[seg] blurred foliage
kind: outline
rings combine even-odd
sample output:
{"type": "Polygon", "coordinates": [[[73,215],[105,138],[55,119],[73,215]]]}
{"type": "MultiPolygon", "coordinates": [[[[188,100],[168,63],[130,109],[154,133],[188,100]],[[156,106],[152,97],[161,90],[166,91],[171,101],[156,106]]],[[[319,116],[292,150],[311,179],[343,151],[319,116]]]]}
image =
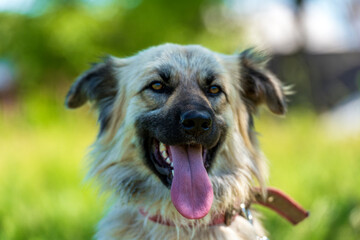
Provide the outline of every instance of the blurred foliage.
{"type": "Polygon", "coordinates": [[[37,10],[28,14],[0,13],[0,56],[13,62],[17,71],[18,84],[26,89],[39,85],[60,84],[71,80],[82,71],[87,68],[87,64],[93,61],[98,61],[100,57],[106,54],[111,54],[119,56],[127,56],[147,47],[167,42],[173,42],[183,44],[194,44],[201,43],[216,50],[234,51],[241,43],[241,29],[233,30],[225,24],[217,27],[226,35],[221,35],[207,29],[203,20],[205,14],[209,20],[216,21],[219,11],[208,12],[215,6],[222,6],[221,0],[191,0],[177,1],[155,0],[130,0],[112,1],[108,0],[103,2],[71,0],[44,1],[38,0],[35,5],[37,10]]]}

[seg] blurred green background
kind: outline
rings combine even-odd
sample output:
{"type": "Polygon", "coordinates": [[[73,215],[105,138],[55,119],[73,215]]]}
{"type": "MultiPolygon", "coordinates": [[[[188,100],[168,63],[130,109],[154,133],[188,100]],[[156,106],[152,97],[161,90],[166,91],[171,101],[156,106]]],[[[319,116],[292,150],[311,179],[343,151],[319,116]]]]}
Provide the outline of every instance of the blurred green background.
{"type": "Polygon", "coordinates": [[[261,145],[270,162],[270,176],[269,185],[277,187],[290,194],[311,212],[310,218],[294,227],[272,212],[260,207],[270,239],[360,239],[360,111],[359,94],[360,72],[360,6],[357,0],[306,1],[276,0],[267,1],[203,0],[166,1],[162,0],[108,0],[104,1],[86,0],[0,0],[0,236],[0,240],[31,239],[91,239],[98,221],[106,210],[106,196],[99,196],[96,185],[84,180],[86,172],[86,150],[96,136],[96,118],[87,106],[73,112],[64,108],[63,101],[69,86],[77,76],[104,55],[129,56],[144,48],[166,42],[185,44],[200,44],[213,50],[229,54],[253,46],[265,48],[275,56],[270,65],[271,69],[288,84],[294,84],[296,94],[290,98],[289,111],[285,118],[274,117],[266,111],[260,111],[256,123],[261,145]]]}

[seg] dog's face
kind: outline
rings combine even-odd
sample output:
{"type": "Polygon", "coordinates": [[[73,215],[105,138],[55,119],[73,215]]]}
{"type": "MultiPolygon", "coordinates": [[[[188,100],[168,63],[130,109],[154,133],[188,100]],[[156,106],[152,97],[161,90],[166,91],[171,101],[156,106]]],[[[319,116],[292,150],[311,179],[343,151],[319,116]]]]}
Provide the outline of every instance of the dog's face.
{"type": "Polygon", "coordinates": [[[262,176],[262,164],[256,148],[255,137],[252,131],[252,115],[260,103],[265,103],[274,113],[281,114],[285,112],[284,94],[280,82],[263,67],[263,59],[248,51],[238,55],[224,55],[212,52],[199,46],[183,46],[168,44],[148,49],[132,57],[122,59],[110,58],[94,66],[77,80],[70,90],[67,97],[67,106],[71,108],[79,107],[89,99],[99,111],[100,132],[95,147],[92,172],[117,191],[132,196],[132,202],[151,205],[149,197],[152,193],[153,203],[160,202],[164,205],[171,200],[177,211],[183,216],[190,219],[199,219],[207,215],[214,202],[217,207],[226,202],[223,198],[228,196],[232,199],[244,193],[250,187],[252,174],[261,180],[262,176]]]}

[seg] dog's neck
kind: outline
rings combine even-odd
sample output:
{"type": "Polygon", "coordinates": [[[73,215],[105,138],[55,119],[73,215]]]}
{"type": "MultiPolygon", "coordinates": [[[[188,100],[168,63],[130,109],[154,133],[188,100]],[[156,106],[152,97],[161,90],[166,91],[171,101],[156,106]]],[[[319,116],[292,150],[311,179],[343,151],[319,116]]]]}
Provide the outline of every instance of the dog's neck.
{"type": "MultiPolygon", "coordinates": [[[[235,209],[235,208],[222,214],[218,214],[214,216],[208,226],[213,226],[225,224],[227,226],[229,226],[235,219],[239,215],[245,218],[252,224],[252,216],[250,210],[244,205],[246,204],[241,204],[239,209],[235,209]]],[[[139,209],[139,212],[145,217],[146,217],[153,222],[168,226],[175,226],[174,222],[168,219],[163,218],[161,215],[155,215],[149,216],[147,212],[142,209],[139,209]]]]}
{"type": "MultiPolygon", "coordinates": [[[[272,188],[267,188],[265,194],[265,198],[261,193],[263,192],[259,189],[254,187],[253,192],[254,197],[252,201],[246,204],[242,202],[240,205],[236,206],[222,214],[215,215],[211,221],[208,225],[211,226],[219,225],[223,225],[229,226],[234,220],[237,216],[241,216],[245,218],[249,222],[252,224],[252,217],[251,212],[249,208],[252,203],[261,205],[269,208],[275,211],[281,216],[286,219],[294,225],[298,224],[300,222],[309,216],[309,212],[303,209],[300,205],[287,195],[279,190],[272,188]]],[[[147,212],[143,209],[139,209],[139,212],[145,217],[154,222],[168,226],[175,226],[174,222],[159,215],[155,215],[149,216],[147,212]]]]}

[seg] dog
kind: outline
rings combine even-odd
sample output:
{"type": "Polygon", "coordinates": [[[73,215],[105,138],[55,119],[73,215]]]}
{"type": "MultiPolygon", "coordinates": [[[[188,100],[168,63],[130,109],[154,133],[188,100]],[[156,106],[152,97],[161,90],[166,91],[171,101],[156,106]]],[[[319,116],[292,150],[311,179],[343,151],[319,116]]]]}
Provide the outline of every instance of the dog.
{"type": "Polygon", "coordinates": [[[105,58],[80,76],[71,87],[66,98],[66,107],[71,108],[78,108],[88,101],[98,113],[99,133],[92,147],[89,176],[98,179],[103,190],[113,192],[113,205],[99,224],[95,238],[100,240],[113,239],[266,239],[266,233],[262,226],[258,217],[250,212],[249,204],[254,197],[253,186],[257,183],[263,193],[267,177],[266,161],[257,143],[253,117],[260,105],[264,104],[274,114],[283,115],[286,111],[286,89],[277,77],[266,68],[268,57],[262,53],[250,49],[237,54],[229,55],[217,53],[197,45],[188,45],[164,44],[146,49],[131,57],[121,58],[110,56],[105,58]]]}

